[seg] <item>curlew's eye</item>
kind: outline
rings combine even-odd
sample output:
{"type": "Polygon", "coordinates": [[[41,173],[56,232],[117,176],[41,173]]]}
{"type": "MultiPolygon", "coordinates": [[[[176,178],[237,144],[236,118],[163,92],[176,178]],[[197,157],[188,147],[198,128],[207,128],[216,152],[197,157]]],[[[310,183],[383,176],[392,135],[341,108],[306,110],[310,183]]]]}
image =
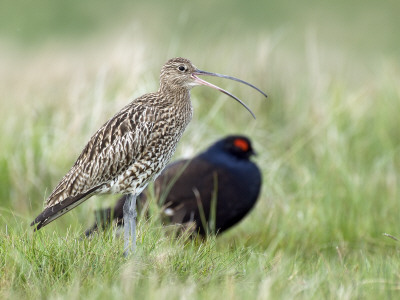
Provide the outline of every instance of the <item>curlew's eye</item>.
{"type": "Polygon", "coordinates": [[[186,71],[186,66],[182,65],[181,64],[178,68],[178,70],[182,72],[186,71]]]}

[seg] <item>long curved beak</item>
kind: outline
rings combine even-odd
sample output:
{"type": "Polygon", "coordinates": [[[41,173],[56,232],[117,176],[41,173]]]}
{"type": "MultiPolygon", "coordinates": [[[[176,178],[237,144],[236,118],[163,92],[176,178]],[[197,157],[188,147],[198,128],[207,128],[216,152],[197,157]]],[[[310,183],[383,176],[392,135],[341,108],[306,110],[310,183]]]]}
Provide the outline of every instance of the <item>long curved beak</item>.
{"type": "Polygon", "coordinates": [[[196,76],[197,75],[205,75],[219,77],[228,79],[240,82],[241,83],[245,84],[255,89],[259,92],[266,97],[268,96],[262,91],[253,85],[247,82],[240,79],[234,77],[216,73],[213,73],[196,69],[191,75],[194,80],[196,84],[208,86],[217,90],[231,97],[237,101],[248,110],[255,120],[255,118],[256,118],[254,114],[247,105],[246,105],[238,98],[227,91],[202,79],[196,76]]]}

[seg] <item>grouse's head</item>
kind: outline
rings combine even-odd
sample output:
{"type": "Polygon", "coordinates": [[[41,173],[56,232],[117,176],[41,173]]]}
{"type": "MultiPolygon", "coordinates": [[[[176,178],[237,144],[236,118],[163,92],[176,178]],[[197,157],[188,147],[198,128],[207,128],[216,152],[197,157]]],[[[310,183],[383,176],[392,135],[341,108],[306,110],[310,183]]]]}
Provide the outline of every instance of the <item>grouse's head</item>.
{"type": "Polygon", "coordinates": [[[240,159],[249,159],[252,155],[256,155],[251,143],[250,139],[244,136],[236,135],[231,135],[233,136],[228,136],[218,141],[213,145],[209,149],[210,152],[222,152],[233,156],[240,159]]]}

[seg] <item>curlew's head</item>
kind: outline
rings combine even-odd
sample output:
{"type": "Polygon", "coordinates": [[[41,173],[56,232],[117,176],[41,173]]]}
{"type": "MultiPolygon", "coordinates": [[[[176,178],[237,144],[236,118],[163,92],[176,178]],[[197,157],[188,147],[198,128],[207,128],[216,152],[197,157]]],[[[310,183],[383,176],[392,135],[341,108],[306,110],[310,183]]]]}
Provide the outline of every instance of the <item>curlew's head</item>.
{"type": "Polygon", "coordinates": [[[198,75],[204,75],[220,77],[240,82],[254,88],[266,97],[268,96],[255,86],[247,82],[237,78],[225,75],[199,70],[187,59],[183,58],[174,58],[169,60],[168,60],[162,68],[160,78],[160,89],[171,91],[184,89],[189,90],[193,87],[199,85],[204,85],[218,90],[234,99],[244,106],[252,115],[255,119],[254,113],[238,98],[225,90],[206,81],[198,77],[198,75]]]}

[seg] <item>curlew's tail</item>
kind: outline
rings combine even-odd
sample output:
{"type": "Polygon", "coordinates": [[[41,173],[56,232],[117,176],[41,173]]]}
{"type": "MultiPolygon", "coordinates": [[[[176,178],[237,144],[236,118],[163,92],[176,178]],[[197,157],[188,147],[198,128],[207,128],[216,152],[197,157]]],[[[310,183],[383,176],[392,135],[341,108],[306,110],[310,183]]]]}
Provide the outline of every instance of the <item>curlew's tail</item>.
{"type": "Polygon", "coordinates": [[[74,208],[83,202],[91,196],[100,187],[96,187],[86,192],[72,197],[68,197],[59,203],[47,208],[39,215],[35,219],[30,225],[35,227],[35,231],[45,226],[61,216],[74,208]]]}

